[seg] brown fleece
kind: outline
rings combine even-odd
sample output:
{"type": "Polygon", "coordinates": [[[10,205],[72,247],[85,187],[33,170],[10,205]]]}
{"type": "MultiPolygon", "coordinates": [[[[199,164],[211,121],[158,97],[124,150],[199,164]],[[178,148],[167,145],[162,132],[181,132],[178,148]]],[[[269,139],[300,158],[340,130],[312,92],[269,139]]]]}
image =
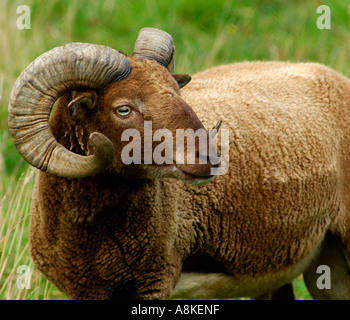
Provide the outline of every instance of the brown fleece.
{"type": "Polygon", "coordinates": [[[175,129],[188,126],[187,120],[199,127],[194,118],[183,116],[187,111],[172,80],[151,62],[147,62],[147,78],[136,73],[144,67],[134,62],[132,73],[129,77],[105,89],[99,96],[98,110],[94,110],[83,119],[70,117],[65,107],[71,99],[68,94],[62,98],[51,121],[51,128],[58,141],[74,151],[83,154],[92,150],[87,141],[90,131],[98,131],[113,139],[116,149],[115,163],[106,173],[82,179],[67,179],[55,177],[39,172],[34,195],[30,235],[32,256],[39,269],[71,299],[99,299],[122,298],[155,299],[168,298],[179,277],[184,259],[199,251],[213,258],[228,273],[238,278],[253,279],[280,272],[286,272],[316,249],[328,230],[339,236],[350,255],[349,217],[350,197],[350,131],[350,81],[326,67],[316,64],[296,64],[273,62],[241,63],[214,68],[193,76],[191,82],[181,90],[181,97],[195,112],[206,128],[210,129],[219,119],[223,119],[222,129],[228,129],[230,139],[229,172],[204,186],[191,185],[175,179],[137,179],[136,174],[153,177],[157,173],[135,166],[124,168],[120,162],[120,148],[117,143],[123,127],[109,121],[106,115],[112,100],[140,100],[145,109],[138,109],[141,129],[142,119],[153,121],[154,127],[175,129]],[[169,91],[176,96],[176,104],[170,103],[171,95],[156,96],[159,92],[169,91]],[[174,114],[176,108],[181,110],[174,114]]]}

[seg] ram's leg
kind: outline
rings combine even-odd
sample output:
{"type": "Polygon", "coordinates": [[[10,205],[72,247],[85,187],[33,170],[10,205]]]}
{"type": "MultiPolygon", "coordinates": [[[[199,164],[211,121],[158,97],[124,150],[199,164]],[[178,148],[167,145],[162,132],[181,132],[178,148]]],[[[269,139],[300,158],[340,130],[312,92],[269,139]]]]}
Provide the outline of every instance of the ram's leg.
{"type": "Polygon", "coordinates": [[[271,292],[262,295],[255,298],[255,300],[294,300],[296,299],[294,291],[293,284],[289,283],[271,292]]]}
{"type": "Polygon", "coordinates": [[[115,300],[165,300],[170,299],[171,290],[173,286],[171,282],[167,279],[163,281],[161,280],[144,279],[144,282],[140,283],[133,282],[125,285],[124,287],[118,286],[118,289],[113,291],[113,292],[108,299],[115,300]]]}
{"type": "Polygon", "coordinates": [[[313,260],[306,272],[304,272],[304,278],[306,286],[314,299],[326,300],[350,300],[350,279],[349,256],[347,258],[341,239],[330,233],[325,237],[320,254],[313,260]]]}

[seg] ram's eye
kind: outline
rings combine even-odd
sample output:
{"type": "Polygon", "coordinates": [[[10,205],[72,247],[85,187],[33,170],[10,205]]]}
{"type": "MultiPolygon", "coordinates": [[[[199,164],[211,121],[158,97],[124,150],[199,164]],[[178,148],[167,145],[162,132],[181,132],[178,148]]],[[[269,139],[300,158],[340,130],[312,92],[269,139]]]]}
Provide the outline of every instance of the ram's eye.
{"type": "Polygon", "coordinates": [[[116,113],[120,116],[125,117],[131,114],[132,112],[133,114],[133,109],[132,111],[131,107],[125,105],[123,106],[117,107],[115,110],[116,113]]]}

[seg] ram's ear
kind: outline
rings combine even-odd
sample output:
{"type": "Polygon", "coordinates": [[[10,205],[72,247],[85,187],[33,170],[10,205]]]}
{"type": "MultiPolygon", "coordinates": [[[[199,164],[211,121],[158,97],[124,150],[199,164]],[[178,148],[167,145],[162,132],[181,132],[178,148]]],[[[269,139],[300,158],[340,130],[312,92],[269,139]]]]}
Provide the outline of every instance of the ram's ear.
{"type": "Polygon", "coordinates": [[[72,115],[73,116],[77,118],[82,118],[88,114],[92,109],[94,109],[97,104],[97,93],[94,91],[83,91],[85,92],[77,91],[72,91],[71,96],[72,94],[72,99],[68,105],[68,107],[72,115]]]}
{"type": "Polygon", "coordinates": [[[178,84],[180,88],[184,87],[186,84],[190,82],[191,78],[191,76],[187,74],[177,74],[175,75],[174,76],[174,77],[178,84]]]}

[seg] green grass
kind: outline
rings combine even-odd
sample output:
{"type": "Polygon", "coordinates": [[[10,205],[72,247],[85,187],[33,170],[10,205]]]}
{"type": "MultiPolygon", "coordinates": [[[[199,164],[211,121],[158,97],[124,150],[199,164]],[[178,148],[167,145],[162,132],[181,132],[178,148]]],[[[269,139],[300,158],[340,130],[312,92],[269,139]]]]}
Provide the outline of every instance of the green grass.
{"type": "Polygon", "coordinates": [[[0,295],[0,299],[43,299],[64,298],[64,296],[37,271],[30,257],[28,243],[30,208],[35,174],[34,169],[28,167],[21,175],[19,179],[15,181],[7,181],[6,185],[7,187],[1,200],[0,211],[0,295]],[[30,288],[20,288],[20,283],[22,274],[18,268],[23,265],[28,266],[30,275],[30,288]]]}
{"type": "MultiPolygon", "coordinates": [[[[85,1],[79,0],[0,0],[0,221],[0,299],[50,299],[65,298],[57,290],[44,279],[31,262],[28,245],[28,229],[31,195],[33,187],[33,175],[27,164],[20,158],[13,145],[8,133],[7,122],[7,108],[11,89],[20,72],[37,56],[56,46],[75,41],[88,42],[106,45],[130,54],[139,29],[147,26],[163,29],[171,33],[175,41],[177,57],[177,72],[191,74],[219,64],[248,60],[316,61],[325,64],[350,77],[349,49],[350,5],[345,0],[320,1],[288,0],[213,0],[199,1],[177,0],[167,1],[145,0],[124,1],[118,0],[85,1]],[[15,272],[20,264],[30,265],[32,272],[32,290],[18,290],[16,283],[19,275],[15,272]],[[322,4],[328,4],[331,10],[331,30],[319,30],[316,26],[317,15],[316,8],[322,4]],[[16,21],[19,16],[16,12],[17,6],[27,4],[31,10],[31,30],[21,30],[16,27],[16,21]]],[[[297,278],[295,285],[299,299],[310,299],[301,278],[297,278]]]]}

